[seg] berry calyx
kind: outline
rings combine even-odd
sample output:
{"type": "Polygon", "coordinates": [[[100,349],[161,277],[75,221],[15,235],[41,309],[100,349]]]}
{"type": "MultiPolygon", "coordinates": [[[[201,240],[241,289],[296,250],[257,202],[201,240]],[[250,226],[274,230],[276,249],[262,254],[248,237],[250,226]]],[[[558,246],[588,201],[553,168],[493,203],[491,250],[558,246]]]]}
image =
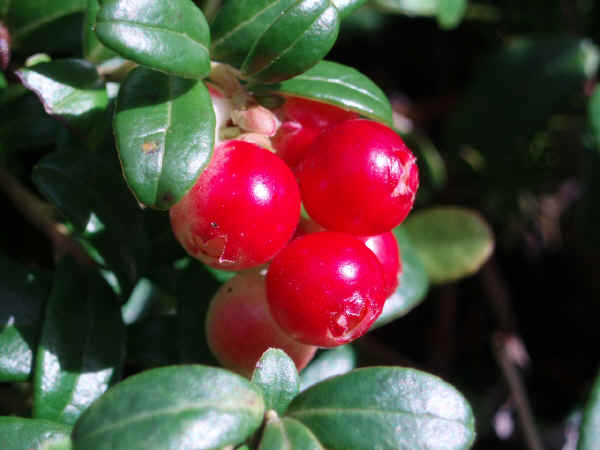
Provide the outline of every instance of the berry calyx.
{"type": "Polygon", "coordinates": [[[373,252],[352,235],[325,231],[296,238],[274,258],[269,267],[266,278],[267,296],[272,315],[281,328],[293,338],[306,344],[324,347],[331,347],[348,343],[365,333],[380,314],[384,304],[382,268],[373,252]]]}
{"type": "Polygon", "coordinates": [[[280,158],[269,151],[251,143],[233,140],[216,147],[212,159],[191,190],[170,211],[171,225],[176,237],[190,255],[213,267],[226,270],[239,270],[263,264],[271,259],[287,244],[295,229],[300,215],[300,198],[297,184],[291,171],[280,158]]]}
{"type": "Polygon", "coordinates": [[[419,182],[418,170],[415,157],[402,140],[393,130],[379,123],[363,119],[347,120],[330,128],[316,138],[308,150],[297,171],[304,206],[311,218],[327,229],[365,236],[380,234],[392,229],[404,220],[413,206],[419,182]]]}
{"type": "Polygon", "coordinates": [[[288,97],[283,105],[276,111],[283,123],[272,140],[278,155],[291,167],[295,167],[302,159],[308,148],[320,133],[332,125],[351,119],[358,118],[358,114],[335,106],[320,102],[297,97],[288,97]]]}
{"type": "Polygon", "coordinates": [[[251,375],[263,352],[272,347],[284,350],[295,363],[298,370],[303,369],[314,356],[316,347],[303,344],[296,341],[283,332],[272,318],[266,299],[265,280],[255,269],[238,274],[221,286],[211,301],[206,319],[206,331],[207,341],[210,349],[220,363],[227,368],[248,377],[251,375]]]}

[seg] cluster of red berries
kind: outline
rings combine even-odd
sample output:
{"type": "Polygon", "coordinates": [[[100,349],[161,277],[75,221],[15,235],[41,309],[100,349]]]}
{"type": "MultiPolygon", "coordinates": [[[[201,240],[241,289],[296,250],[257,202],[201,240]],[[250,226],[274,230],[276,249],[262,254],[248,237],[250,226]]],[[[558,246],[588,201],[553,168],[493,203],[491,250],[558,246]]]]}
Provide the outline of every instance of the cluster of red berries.
{"type": "Polygon", "coordinates": [[[396,290],[401,264],[397,243],[390,230],[402,222],[412,208],[418,186],[418,171],[413,154],[393,130],[377,122],[359,118],[357,114],[323,103],[291,97],[275,112],[279,123],[270,139],[276,153],[238,138],[217,144],[211,161],[189,193],[169,211],[174,234],[190,255],[215,268],[241,272],[222,286],[213,299],[207,317],[207,336],[210,347],[224,366],[249,375],[262,352],[269,347],[281,347],[302,368],[310,361],[317,347],[331,347],[347,343],[364,334],[379,316],[386,299],[396,290]],[[301,201],[312,220],[300,219],[301,201]]]}

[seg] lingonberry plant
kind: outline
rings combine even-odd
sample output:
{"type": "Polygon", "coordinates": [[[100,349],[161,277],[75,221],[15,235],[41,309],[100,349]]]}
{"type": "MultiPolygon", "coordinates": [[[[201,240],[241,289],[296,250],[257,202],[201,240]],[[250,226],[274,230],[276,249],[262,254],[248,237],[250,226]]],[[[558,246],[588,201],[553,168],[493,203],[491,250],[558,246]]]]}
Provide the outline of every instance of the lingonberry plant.
{"type": "MultiPolygon", "coordinates": [[[[491,228],[477,211],[448,203],[474,206],[496,219],[497,230],[519,229],[513,204],[529,210],[538,186],[503,191],[496,185],[526,165],[528,183],[556,162],[543,154],[552,133],[518,126],[547,123],[562,133],[583,121],[549,117],[562,102],[575,109],[572,93],[592,91],[598,53],[592,43],[572,38],[518,42],[494,56],[462,99],[463,83],[455,83],[436,103],[413,109],[402,96],[405,70],[425,64],[420,53],[432,35],[453,36],[436,29],[457,27],[468,9],[466,0],[407,1],[397,0],[0,0],[0,190],[8,201],[6,220],[17,227],[0,240],[0,447],[11,450],[260,449],[468,449],[475,443],[475,413],[455,384],[467,393],[479,418],[479,436],[489,435],[490,402],[479,392],[476,352],[458,352],[454,341],[485,342],[488,315],[468,305],[469,334],[451,323],[463,308],[456,305],[457,281],[478,272],[495,249],[491,228]],[[392,34],[419,20],[437,30],[390,42],[381,58],[367,44],[387,42],[382,30],[392,34]],[[410,315],[418,324],[403,332],[403,319],[426,298],[431,284],[434,299],[410,315]],[[461,354],[465,371],[443,370],[445,358],[461,354]],[[541,102],[522,101],[544,81],[549,87],[541,102]],[[333,61],[345,44],[353,51],[338,60],[357,63],[363,71],[333,61]],[[378,62],[403,66],[387,74],[376,69],[378,62]],[[508,111],[504,121],[481,122],[498,111],[508,111]],[[424,345],[444,349],[419,358],[424,345]],[[515,88],[519,103],[503,107],[515,88]],[[381,82],[392,101],[366,73],[381,82]],[[430,304],[439,305],[439,314],[426,309],[430,304]],[[513,147],[521,150],[506,164],[513,147]],[[453,176],[446,189],[446,170],[453,176]]],[[[497,408],[517,408],[529,447],[541,449],[515,364],[528,358],[515,335],[505,294],[492,265],[482,274],[504,331],[493,335],[495,353],[512,393],[497,408]]],[[[454,81],[435,65],[418,73],[419,97],[454,81]]],[[[540,235],[549,236],[561,227],[548,225],[548,215],[558,214],[567,198],[592,192],[591,186],[546,202],[540,235]]],[[[600,401],[594,395],[582,425],[584,449],[593,448],[600,401]]],[[[600,95],[591,96],[590,116],[595,126],[586,139],[599,141],[600,95]]],[[[494,21],[492,2],[472,1],[469,16],[494,21]]],[[[502,388],[487,386],[498,404],[502,388]]],[[[436,51],[453,62],[457,52],[436,51]]]]}

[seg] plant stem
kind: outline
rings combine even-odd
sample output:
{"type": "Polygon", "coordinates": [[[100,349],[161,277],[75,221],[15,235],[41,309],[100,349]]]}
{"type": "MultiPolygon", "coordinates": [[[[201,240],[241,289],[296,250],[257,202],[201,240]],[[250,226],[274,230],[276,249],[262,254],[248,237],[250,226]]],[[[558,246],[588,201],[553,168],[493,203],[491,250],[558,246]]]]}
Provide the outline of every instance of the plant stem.
{"type": "Polygon", "coordinates": [[[218,10],[221,5],[221,0],[205,0],[201,2],[201,9],[203,10],[206,20],[210,23],[216,14],[218,10]]]}
{"type": "Polygon", "coordinates": [[[34,225],[51,240],[54,250],[54,257],[56,261],[66,254],[70,254],[77,261],[82,264],[90,266],[96,265],[83,249],[69,234],[65,226],[56,219],[56,211],[54,207],[38,198],[24,186],[13,176],[4,169],[0,169],[0,188],[29,222],[34,225]]]}

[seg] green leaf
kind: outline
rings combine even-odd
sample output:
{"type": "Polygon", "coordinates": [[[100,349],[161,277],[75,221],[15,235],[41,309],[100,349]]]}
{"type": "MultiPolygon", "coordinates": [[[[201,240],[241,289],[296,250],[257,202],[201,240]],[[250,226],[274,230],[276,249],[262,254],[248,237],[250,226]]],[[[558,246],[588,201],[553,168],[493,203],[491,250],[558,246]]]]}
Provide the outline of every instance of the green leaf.
{"type": "Polygon", "coordinates": [[[124,174],[130,188],[141,203],[161,209],[167,209],[176,203],[191,188],[209,160],[214,142],[215,117],[208,91],[201,81],[178,78],[140,67],[131,72],[120,88],[114,122],[114,129],[124,174]]]}
{"type": "Polygon", "coordinates": [[[100,78],[96,69],[91,63],[83,60],[67,59],[37,64],[31,67],[19,69],[16,74],[24,85],[38,96],[48,114],[60,119],[83,136],[89,131],[95,120],[103,114],[108,104],[108,96],[103,82],[100,78]]]}
{"type": "Polygon", "coordinates": [[[102,0],[101,8],[96,17],[96,32],[99,39],[103,44],[125,57],[145,66],[174,75],[189,78],[204,78],[210,73],[210,60],[209,55],[210,35],[208,25],[200,9],[190,0],[102,0]]]}
{"type": "Polygon", "coordinates": [[[468,0],[437,0],[437,20],[441,27],[447,29],[453,28],[460,24],[466,12],[468,0]]]}
{"type": "Polygon", "coordinates": [[[440,449],[468,449],[474,440],[474,420],[470,406],[458,391],[442,380],[434,376],[414,369],[395,367],[376,367],[357,370],[319,383],[297,396],[289,407],[287,415],[300,421],[310,428],[325,447],[349,450],[387,448],[411,450],[417,448],[440,449]]]}
{"type": "Polygon", "coordinates": [[[207,363],[217,365],[207,344],[204,324],[205,322],[210,300],[221,284],[207,271],[204,265],[196,261],[192,261],[182,274],[177,287],[177,297],[179,301],[178,310],[180,337],[179,344],[180,360],[185,363],[207,363]]]}
{"type": "Polygon", "coordinates": [[[67,141],[65,148],[44,157],[33,170],[33,181],[42,193],[67,219],[73,226],[78,236],[91,252],[92,257],[100,264],[113,271],[118,279],[122,296],[127,297],[144,271],[148,258],[148,239],[144,225],[144,215],[128,190],[121,174],[116,153],[110,145],[100,145],[94,149],[86,149],[72,141],[67,141]]]}
{"type": "Polygon", "coordinates": [[[145,368],[149,368],[179,363],[178,341],[179,333],[177,317],[172,316],[163,316],[145,319],[127,327],[127,358],[129,362],[145,368]]]}
{"type": "Polygon", "coordinates": [[[70,436],[71,428],[61,424],[45,420],[23,418],[17,417],[0,417],[0,436],[2,436],[2,446],[3,450],[40,450],[44,443],[57,439],[70,436]]]}
{"type": "Polygon", "coordinates": [[[371,119],[383,122],[392,125],[392,108],[388,99],[381,89],[367,77],[353,68],[329,61],[322,61],[318,64],[304,73],[284,82],[275,85],[259,86],[252,86],[256,92],[271,92],[307,98],[338,106],[344,109],[351,110],[371,119]]]}
{"type": "Polygon", "coordinates": [[[271,348],[264,352],[257,364],[256,368],[252,376],[252,382],[257,385],[262,389],[264,396],[266,410],[274,410],[279,414],[284,414],[289,404],[299,391],[299,379],[297,370],[295,364],[283,350],[271,348]]]}
{"type": "Polygon", "coordinates": [[[314,434],[305,426],[300,422],[294,419],[288,418],[281,419],[275,415],[271,415],[267,414],[268,418],[258,450],[323,450],[323,448],[314,434]]]}
{"type": "Polygon", "coordinates": [[[220,9],[211,26],[213,41],[210,53],[215,60],[225,62],[241,69],[242,75],[254,81],[272,83],[288,79],[305,71],[320,61],[328,52],[335,42],[339,29],[338,9],[328,0],[264,0],[249,2],[243,2],[230,0],[220,9]]]}
{"type": "Polygon", "coordinates": [[[589,100],[588,105],[588,116],[593,135],[595,142],[596,147],[600,149],[600,88],[598,85],[594,90],[589,100]]]}
{"type": "Polygon", "coordinates": [[[87,6],[83,28],[83,53],[85,58],[93,63],[98,63],[116,56],[116,54],[101,44],[96,35],[95,31],[97,14],[100,9],[99,0],[87,0],[87,6]]]}
{"type": "Polygon", "coordinates": [[[357,363],[357,359],[356,352],[351,345],[344,345],[335,348],[323,351],[304,369],[300,375],[300,390],[304,391],[313,385],[333,376],[342,375],[350,371],[356,367],[357,363]]]}
{"type": "Polygon", "coordinates": [[[140,447],[146,450],[179,449],[212,449],[241,443],[261,425],[265,406],[259,389],[243,378],[222,369],[199,366],[174,366],[149,370],[129,378],[109,391],[85,412],[75,426],[72,436],[75,450],[129,450],[140,447]]]}
{"type": "Polygon", "coordinates": [[[412,244],[404,227],[398,227],[393,230],[399,245],[402,264],[402,273],[399,280],[399,285],[394,294],[386,300],[382,313],[378,318],[372,328],[379,327],[407,314],[414,308],[423,301],[427,293],[429,286],[429,279],[423,263],[412,244]]]}
{"type": "Polygon", "coordinates": [[[366,0],[332,0],[333,5],[335,6],[338,11],[339,16],[341,21],[342,20],[349,16],[355,11],[366,3],[366,0]]]}
{"type": "Polygon", "coordinates": [[[457,280],[475,273],[490,257],[494,248],[494,238],[490,227],[478,213],[472,210],[458,207],[435,207],[413,213],[409,216],[404,226],[417,253],[424,265],[427,273],[433,283],[440,283],[457,280]]]}
{"type": "Polygon", "coordinates": [[[0,285],[0,350],[0,382],[9,382],[26,381],[32,371],[33,365],[33,352],[36,347],[41,324],[43,304],[47,297],[50,290],[52,280],[49,274],[36,270],[28,269],[0,255],[0,271],[2,279],[0,285]]]}
{"type": "Polygon", "coordinates": [[[92,272],[86,273],[74,260],[64,258],[57,267],[54,282],[46,307],[43,325],[35,363],[33,417],[72,425],[82,412],[112,384],[120,378],[125,348],[125,334],[117,299],[105,281],[92,272]]]}
{"type": "Polygon", "coordinates": [[[85,10],[86,0],[28,0],[26,1],[12,1],[5,4],[4,18],[5,22],[11,29],[12,44],[15,49],[24,53],[29,53],[47,51],[73,51],[72,43],[80,41],[81,24],[77,25],[81,20],[81,12],[85,10]]]}
{"type": "Polygon", "coordinates": [[[585,407],[583,418],[580,428],[577,450],[596,450],[600,441],[600,373],[596,379],[593,385],[585,407]]]}
{"type": "Polygon", "coordinates": [[[241,68],[242,75],[251,80],[266,83],[272,83],[286,80],[304,72],[322,60],[333,46],[338,36],[340,22],[337,9],[331,4],[330,0],[304,0],[295,3],[266,30],[262,33],[250,51],[241,68]]]}

